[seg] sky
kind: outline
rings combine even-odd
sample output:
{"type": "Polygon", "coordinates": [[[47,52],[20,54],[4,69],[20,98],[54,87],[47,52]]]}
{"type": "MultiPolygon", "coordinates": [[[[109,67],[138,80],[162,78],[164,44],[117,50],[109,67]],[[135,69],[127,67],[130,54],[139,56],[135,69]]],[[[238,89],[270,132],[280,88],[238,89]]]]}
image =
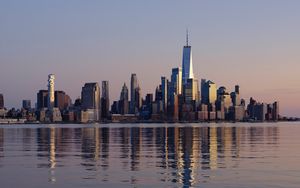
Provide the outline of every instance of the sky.
{"type": "Polygon", "coordinates": [[[125,81],[129,87],[131,73],[136,73],[143,96],[147,93],[153,93],[162,76],[170,77],[172,68],[181,66],[182,56],[182,49],[185,44],[185,34],[188,27],[193,54],[194,75],[199,79],[208,79],[214,81],[218,86],[224,86],[230,91],[234,90],[234,85],[240,85],[241,95],[248,103],[250,96],[254,97],[257,101],[269,103],[279,101],[281,115],[300,117],[300,55],[299,51],[300,47],[300,0],[253,0],[249,1],[231,0],[209,0],[205,1],[193,0],[184,1],[168,0],[164,1],[158,0],[145,1],[135,0],[88,0],[44,0],[1,0],[0,5],[0,93],[4,94],[5,106],[20,108],[23,99],[30,99],[34,105],[38,90],[47,88],[47,76],[51,73],[56,74],[55,89],[65,91],[74,100],[80,96],[82,86],[87,82],[100,82],[104,80],[109,80],[111,101],[119,98],[121,88],[125,81]]]}

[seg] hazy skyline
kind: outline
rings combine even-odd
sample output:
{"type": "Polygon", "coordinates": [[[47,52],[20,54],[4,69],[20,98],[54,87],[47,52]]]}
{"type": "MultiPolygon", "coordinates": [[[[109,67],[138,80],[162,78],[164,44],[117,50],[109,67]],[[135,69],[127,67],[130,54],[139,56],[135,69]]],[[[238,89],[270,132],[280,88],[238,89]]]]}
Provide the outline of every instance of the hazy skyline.
{"type": "Polygon", "coordinates": [[[0,93],[4,93],[5,107],[20,107],[23,99],[31,99],[35,103],[38,90],[47,88],[47,76],[51,73],[56,75],[55,90],[63,90],[70,95],[73,101],[80,95],[81,89],[85,82],[100,82],[104,80],[109,80],[111,101],[118,99],[124,80],[129,87],[131,73],[136,73],[143,95],[154,92],[155,88],[160,82],[160,77],[165,76],[170,79],[171,68],[181,66],[182,60],[182,49],[185,44],[185,32],[188,27],[193,54],[194,76],[199,79],[204,78],[212,80],[219,86],[224,86],[232,92],[235,84],[239,84],[241,88],[241,95],[248,103],[251,96],[262,102],[270,102],[276,100],[280,101],[280,114],[300,117],[300,78],[299,74],[300,62],[299,50],[300,46],[300,27],[299,23],[300,13],[300,1],[292,0],[282,1],[278,0],[250,1],[142,1],[40,1],[19,1],[9,0],[0,2],[0,93]]]}

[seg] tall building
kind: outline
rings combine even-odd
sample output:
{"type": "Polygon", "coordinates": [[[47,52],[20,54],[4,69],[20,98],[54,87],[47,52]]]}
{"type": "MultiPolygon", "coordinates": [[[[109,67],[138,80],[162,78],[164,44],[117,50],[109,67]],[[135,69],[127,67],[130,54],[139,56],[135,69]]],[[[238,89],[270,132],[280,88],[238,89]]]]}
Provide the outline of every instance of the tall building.
{"type": "Polygon", "coordinates": [[[135,113],[139,112],[140,109],[142,105],[142,98],[141,89],[139,85],[135,90],[135,113]]]}
{"type": "Polygon", "coordinates": [[[267,112],[267,104],[265,103],[260,103],[255,100],[251,97],[250,100],[250,102],[247,107],[247,112],[250,119],[258,121],[265,121],[267,112]]]}
{"type": "Polygon", "coordinates": [[[161,77],[161,83],[162,95],[163,111],[166,112],[167,112],[168,98],[168,79],[167,81],[166,77],[161,77]]]}
{"type": "Polygon", "coordinates": [[[82,103],[82,109],[86,110],[90,110],[93,111],[93,120],[95,121],[99,121],[100,119],[101,112],[100,103],[100,88],[98,83],[85,83],[84,87],[82,87],[81,97],[82,103]]]}
{"type": "Polygon", "coordinates": [[[48,91],[46,90],[39,90],[39,92],[37,94],[37,110],[39,110],[43,108],[47,108],[48,106],[48,91]]]}
{"type": "Polygon", "coordinates": [[[31,109],[31,101],[29,100],[23,100],[22,103],[22,108],[27,110],[31,109]]]}
{"type": "Polygon", "coordinates": [[[120,114],[128,114],[129,112],[129,105],[128,88],[124,82],[124,84],[122,88],[121,95],[120,93],[119,108],[120,114]]]}
{"type": "Polygon", "coordinates": [[[171,80],[171,92],[176,94],[178,95],[182,93],[182,70],[179,66],[178,68],[174,68],[172,69],[171,80]]]}
{"type": "Polygon", "coordinates": [[[187,83],[184,88],[184,102],[187,104],[195,104],[196,101],[197,103],[199,99],[198,92],[198,80],[196,79],[191,78],[187,80],[187,83]]]}
{"type": "Polygon", "coordinates": [[[161,85],[157,87],[155,91],[155,101],[158,102],[156,101],[161,101],[162,99],[162,92],[161,85]]]}
{"type": "Polygon", "coordinates": [[[62,111],[62,110],[67,109],[71,106],[71,98],[63,91],[55,91],[54,94],[55,98],[55,102],[54,103],[56,108],[57,108],[62,111]]]}
{"type": "Polygon", "coordinates": [[[108,118],[109,116],[109,103],[110,105],[109,98],[109,82],[107,81],[102,81],[102,89],[101,104],[101,108],[102,118],[108,118]]]}
{"type": "Polygon", "coordinates": [[[235,91],[230,94],[231,96],[231,98],[233,106],[239,106],[241,104],[240,95],[240,89],[238,85],[235,86],[235,91]]]}
{"type": "Polygon", "coordinates": [[[217,99],[217,85],[213,82],[209,80],[209,81],[204,80],[206,79],[202,79],[201,82],[201,97],[202,103],[207,105],[212,104],[214,105],[217,99]]]}
{"type": "Polygon", "coordinates": [[[201,97],[202,103],[207,105],[212,104],[214,105],[216,101],[217,97],[217,87],[215,83],[209,80],[210,81],[206,81],[205,79],[202,79],[201,82],[201,97]]]}
{"type": "Polygon", "coordinates": [[[131,76],[131,84],[130,93],[131,97],[130,104],[130,113],[134,114],[138,111],[136,109],[137,105],[136,96],[135,97],[137,86],[138,88],[138,82],[136,74],[133,73],[131,76]]]}
{"type": "Polygon", "coordinates": [[[153,94],[147,94],[145,98],[145,105],[150,112],[152,113],[152,108],[153,98],[153,94]]]}
{"type": "Polygon", "coordinates": [[[278,121],[279,117],[279,102],[277,101],[276,100],[273,104],[273,108],[272,117],[274,121],[278,121]]]}
{"type": "Polygon", "coordinates": [[[4,99],[3,94],[0,94],[0,109],[3,109],[4,107],[4,99]]]}
{"type": "Polygon", "coordinates": [[[182,81],[183,87],[186,83],[187,85],[187,80],[191,78],[194,78],[193,68],[192,59],[192,52],[191,47],[188,43],[188,33],[187,31],[186,38],[186,44],[183,49],[182,69],[182,81]]]}
{"type": "Polygon", "coordinates": [[[220,87],[217,91],[217,101],[222,103],[223,104],[225,109],[229,109],[230,105],[231,107],[232,102],[231,97],[224,86],[220,87]]]}
{"type": "Polygon", "coordinates": [[[55,101],[55,97],[54,92],[55,92],[54,87],[55,75],[53,74],[49,74],[48,77],[48,109],[51,110],[54,108],[55,104],[54,105],[55,101]]]}
{"type": "MultiPolygon", "coordinates": [[[[55,91],[54,94],[54,107],[59,109],[60,110],[66,109],[71,106],[71,102],[72,102],[70,97],[63,91],[55,91]]],[[[43,108],[48,108],[48,90],[39,90],[39,91],[37,94],[37,110],[39,110],[43,108]]]]}

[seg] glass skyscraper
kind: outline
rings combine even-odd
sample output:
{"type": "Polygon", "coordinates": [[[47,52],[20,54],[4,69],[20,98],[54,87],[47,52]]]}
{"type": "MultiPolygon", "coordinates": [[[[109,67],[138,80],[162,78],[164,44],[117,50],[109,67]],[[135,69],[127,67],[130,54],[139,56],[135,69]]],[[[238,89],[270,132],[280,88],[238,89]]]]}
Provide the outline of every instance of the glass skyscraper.
{"type": "Polygon", "coordinates": [[[194,77],[193,69],[192,58],[192,53],[191,46],[189,46],[188,41],[188,34],[187,32],[186,39],[186,44],[183,49],[183,53],[182,68],[182,82],[183,86],[187,84],[187,80],[191,78],[193,79],[194,77]]]}
{"type": "Polygon", "coordinates": [[[137,75],[133,73],[131,76],[131,84],[130,93],[131,97],[130,104],[130,113],[135,114],[137,112],[136,109],[137,103],[136,98],[135,94],[136,96],[136,91],[138,87],[137,75]]]}

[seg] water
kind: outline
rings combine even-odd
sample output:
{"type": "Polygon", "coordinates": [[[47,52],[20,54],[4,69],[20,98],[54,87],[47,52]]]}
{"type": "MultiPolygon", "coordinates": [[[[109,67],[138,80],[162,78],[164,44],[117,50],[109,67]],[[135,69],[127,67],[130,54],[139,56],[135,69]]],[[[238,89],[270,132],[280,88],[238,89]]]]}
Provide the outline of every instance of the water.
{"type": "Polygon", "coordinates": [[[73,187],[174,187],[286,187],[300,187],[300,123],[271,123],[255,124],[251,123],[229,124],[138,124],[131,125],[123,124],[91,125],[8,125],[0,127],[0,188],[21,187],[73,187]]]}

